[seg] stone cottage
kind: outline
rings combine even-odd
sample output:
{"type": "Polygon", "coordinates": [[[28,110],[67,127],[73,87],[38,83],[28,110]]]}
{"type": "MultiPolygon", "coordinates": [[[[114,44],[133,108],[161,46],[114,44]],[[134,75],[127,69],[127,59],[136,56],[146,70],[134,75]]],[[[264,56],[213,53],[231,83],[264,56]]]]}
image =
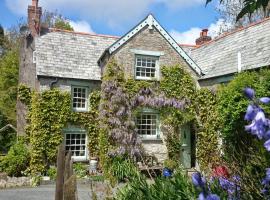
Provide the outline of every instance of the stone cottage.
{"type": "MultiPolygon", "coordinates": [[[[102,73],[109,61],[112,57],[124,67],[126,76],[139,80],[160,80],[160,66],[180,64],[192,76],[198,87],[211,87],[217,84],[227,82],[232,79],[233,75],[243,70],[254,69],[270,65],[270,20],[266,19],[260,22],[221,36],[213,40],[207,34],[207,30],[203,30],[195,45],[179,45],[151,14],[144,19],[125,35],[121,37],[76,32],[51,29],[42,29],[40,25],[40,17],[43,10],[38,5],[38,0],[32,0],[32,4],[28,8],[28,25],[30,32],[25,35],[23,39],[24,44],[21,48],[19,82],[25,84],[38,91],[42,91],[57,87],[64,91],[70,92],[72,97],[72,108],[74,112],[85,112],[88,108],[88,97],[92,90],[100,87],[102,73]]],[[[166,159],[167,151],[162,134],[159,130],[159,113],[152,110],[147,110],[139,115],[140,121],[139,127],[146,127],[138,130],[143,140],[144,147],[147,152],[156,156],[160,162],[166,159]]],[[[66,148],[72,150],[74,160],[83,161],[88,159],[86,144],[87,139],[85,131],[79,128],[73,127],[64,130],[66,148]]],[[[191,142],[192,136],[189,126],[183,126],[181,132],[183,136],[182,163],[187,168],[195,167],[191,157],[191,152],[194,147],[191,142]]],[[[26,107],[19,101],[17,107],[17,128],[19,133],[23,134],[26,123],[26,107]]]]}

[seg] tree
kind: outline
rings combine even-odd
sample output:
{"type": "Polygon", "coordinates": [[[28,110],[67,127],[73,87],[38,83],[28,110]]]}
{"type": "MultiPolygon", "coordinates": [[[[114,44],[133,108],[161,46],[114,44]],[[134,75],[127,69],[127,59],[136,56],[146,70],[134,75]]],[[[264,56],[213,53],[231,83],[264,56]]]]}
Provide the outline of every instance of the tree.
{"type": "Polygon", "coordinates": [[[64,17],[56,11],[52,12],[48,11],[45,10],[41,18],[41,22],[43,26],[45,26],[49,28],[55,28],[59,29],[72,31],[74,30],[70,23],[68,19],[64,17]]]}
{"type": "MultiPolygon", "coordinates": [[[[263,18],[269,17],[270,13],[270,0],[241,0],[239,1],[240,5],[240,11],[237,11],[236,21],[238,21],[244,17],[245,16],[246,16],[250,19],[252,19],[252,15],[253,15],[261,11],[259,10],[262,10],[263,14],[263,18]]],[[[221,5],[227,2],[232,2],[234,3],[238,1],[230,0],[220,0],[220,3],[221,5]]],[[[206,0],[206,5],[211,2],[213,1],[211,0],[206,0]]],[[[233,8],[233,4],[230,4],[231,7],[229,8],[233,8]]]]}
{"type": "Polygon", "coordinates": [[[0,23],[0,46],[4,45],[3,44],[4,38],[4,30],[2,26],[1,25],[0,23]]]}
{"type": "Polygon", "coordinates": [[[253,22],[255,22],[264,18],[264,15],[262,9],[259,9],[251,15],[246,15],[241,18],[242,19],[236,20],[238,15],[244,7],[244,0],[223,0],[217,7],[217,9],[220,14],[222,19],[224,19],[224,20],[226,24],[230,24],[232,25],[231,28],[236,28],[244,26],[249,24],[253,22]]]}

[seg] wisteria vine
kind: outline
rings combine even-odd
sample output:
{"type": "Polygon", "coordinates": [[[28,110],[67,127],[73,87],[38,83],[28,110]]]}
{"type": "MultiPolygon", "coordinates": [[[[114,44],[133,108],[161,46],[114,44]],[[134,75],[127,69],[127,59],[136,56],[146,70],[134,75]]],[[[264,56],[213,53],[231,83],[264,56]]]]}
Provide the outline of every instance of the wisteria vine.
{"type": "Polygon", "coordinates": [[[101,86],[101,101],[99,109],[100,111],[100,122],[101,128],[107,132],[113,147],[108,152],[109,156],[123,155],[126,154],[132,157],[136,156],[140,151],[141,144],[140,137],[138,137],[135,121],[135,117],[132,112],[139,107],[159,109],[165,107],[170,107],[181,110],[184,110],[190,102],[186,99],[182,100],[178,100],[174,98],[168,98],[163,94],[155,92],[150,88],[141,88],[137,95],[131,96],[124,90],[123,83],[126,81],[122,72],[121,67],[114,63],[107,67],[107,72],[101,86]]]}

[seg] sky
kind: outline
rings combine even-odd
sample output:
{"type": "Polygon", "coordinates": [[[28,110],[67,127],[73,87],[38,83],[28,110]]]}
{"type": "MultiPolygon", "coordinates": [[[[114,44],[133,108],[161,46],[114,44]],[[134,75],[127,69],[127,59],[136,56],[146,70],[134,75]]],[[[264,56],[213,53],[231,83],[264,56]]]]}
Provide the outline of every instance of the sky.
{"type": "MultiPolygon", "coordinates": [[[[151,12],[160,23],[179,43],[186,44],[194,44],[196,37],[198,39],[201,29],[208,28],[210,36],[215,36],[215,33],[218,32],[219,27],[222,22],[215,8],[218,1],[214,1],[205,8],[205,0],[39,0],[39,3],[43,10],[56,11],[69,19],[71,24],[76,31],[93,33],[120,36],[127,32],[136,25],[151,12]]],[[[31,0],[0,0],[0,24],[6,29],[17,24],[21,20],[26,20],[27,14],[27,6],[31,4],[31,0]]]]}

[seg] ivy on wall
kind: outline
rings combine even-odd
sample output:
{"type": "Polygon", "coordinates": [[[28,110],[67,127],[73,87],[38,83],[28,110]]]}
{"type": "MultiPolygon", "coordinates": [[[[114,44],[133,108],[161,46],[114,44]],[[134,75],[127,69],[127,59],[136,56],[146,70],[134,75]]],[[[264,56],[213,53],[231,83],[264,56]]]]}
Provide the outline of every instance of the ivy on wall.
{"type": "Polygon", "coordinates": [[[88,145],[90,156],[96,156],[98,151],[98,137],[99,129],[97,125],[98,106],[100,97],[99,92],[95,91],[90,94],[90,107],[89,112],[78,113],[71,110],[71,97],[70,93],[62,92],[58,89],[48,90],[42,93],[32,92],[25,85],[20,85],[18,94],[21,101],[28,105],[29,110],[28,115],[28,124],[26,128],[26,133],[29,137],[30,153],[31,158],[30,163],[30,169],[32,174],[44,173],[48,169],[50,164],[55,164],[58,146],[63,140],[63,129],[70,124],[79,126],[87,131],[89,139],[88,141],[88,145]]]}
{"type": "Polygon", "coordinates": [[[200,169],[206,172],[210,172],[211,168],[220,162],[220,155],[219,141],[221,137],[219,133],[220,127],[220,122],[218,113],[217,108],[217,98],[215,93],[207,88],[204,88],[197,92],[196,109],[198,120],[197,138],[196,142],[197,152],[197,157],[200,165],[200,169]]]}
{"type": "Polygon", "coordinates": [[[131,151],[136,152],[138,144],[136,138],[133,134],[136,132],[132,118],[141,107],[153,108],[161,112],[162,123],[170,124],[172,132],[168,136],[166,142],[167,147],[169,150],[169,156],[179,162],[179,155],[181,143],[179,135],[179,127],[184,124],[194,119],[194,110],[190,99],[194,99],[194,96],[196,88],[192,78],[190,76],[184,69],[179,66],[174,66],[162,67],[162,81],[148,81],[136,80],[124,77],[123,69],[114,60],[106,66],[102,82],[100,112],[100,117],[102,130],[100,134],[100,157],[102,162],[103,168],[109,167],[110,157],[108,156],[113,150],[116,155],[127,153],[126,151],[125,144],[128,144],[129,148],[134,147],[131,151]],[[128,142],[127,138],[133,138],[134,140],[128,142]],[[133,124],[127,127],[126,124],[133,124]]]}

